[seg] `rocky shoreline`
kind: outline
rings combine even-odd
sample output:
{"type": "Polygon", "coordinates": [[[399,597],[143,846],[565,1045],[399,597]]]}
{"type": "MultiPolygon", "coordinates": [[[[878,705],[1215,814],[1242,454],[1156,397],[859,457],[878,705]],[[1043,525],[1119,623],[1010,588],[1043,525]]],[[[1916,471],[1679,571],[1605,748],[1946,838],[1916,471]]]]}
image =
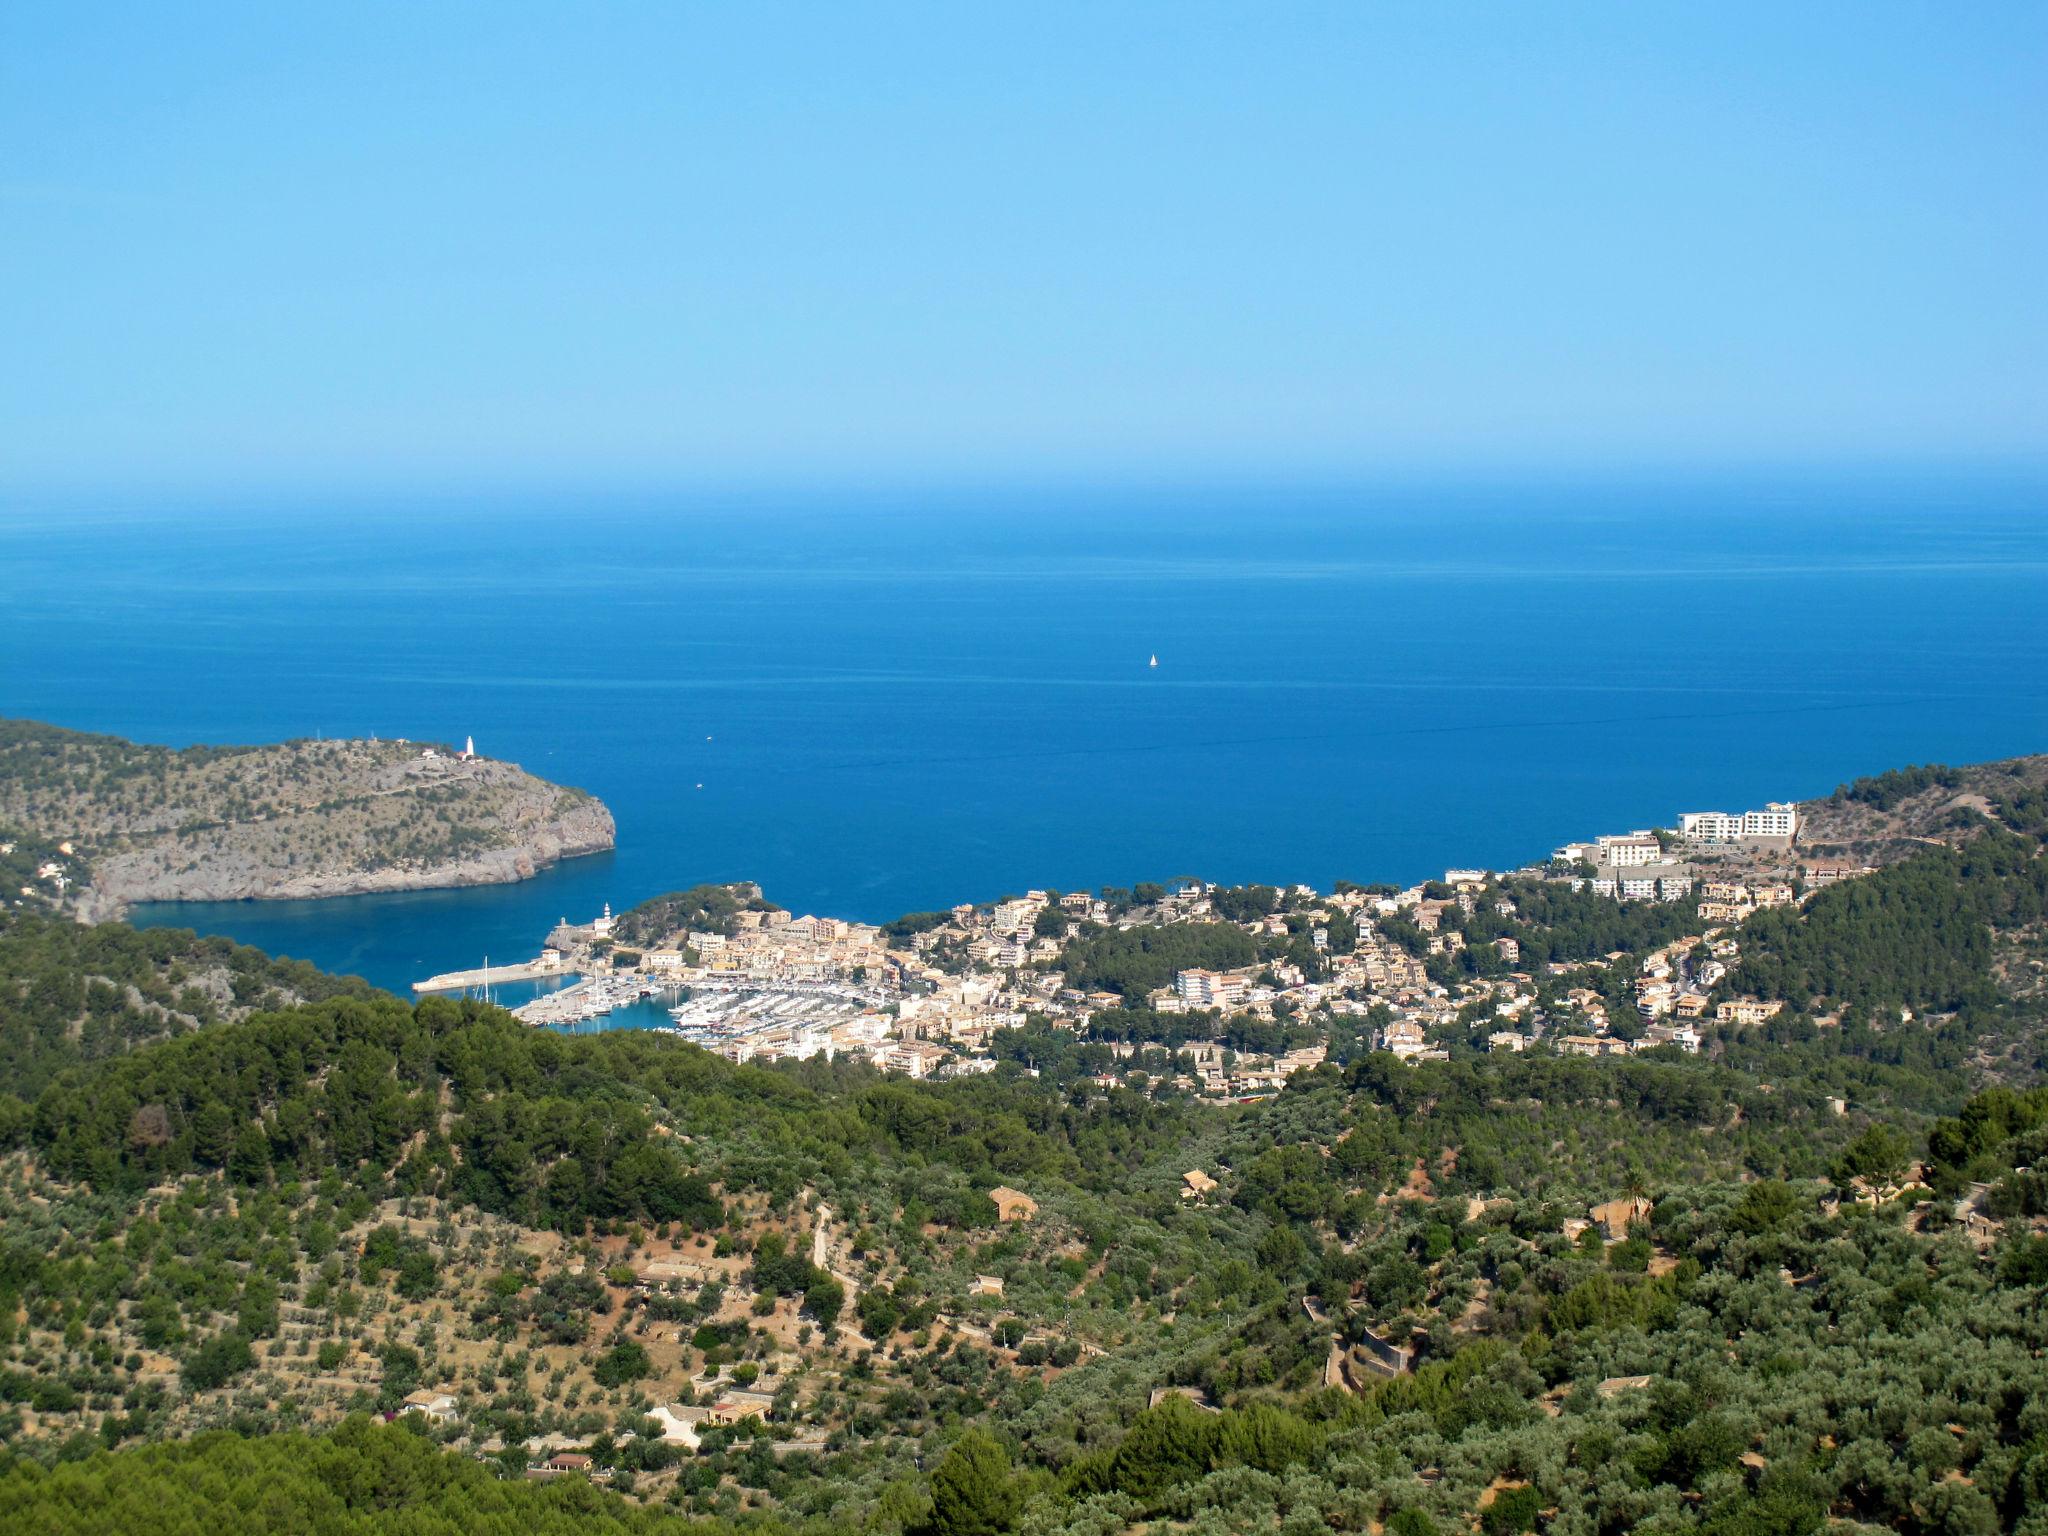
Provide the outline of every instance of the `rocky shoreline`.
{"type": "Polygon", "coordinates": [[[609,810],[592,799],[529,831],[517,842],[460,859],[367,869],[306,871],[255,866],[223,849],[224,857],[177,871],[167,870],[147,853],[117,854],[94,864],[91,886],[80,893],[77,909],[83,921],[117,920],[134,904],[162,901],[280,901],[517,883],[565,859],[609,851],[615,847],[615,826],[609,810]]]}

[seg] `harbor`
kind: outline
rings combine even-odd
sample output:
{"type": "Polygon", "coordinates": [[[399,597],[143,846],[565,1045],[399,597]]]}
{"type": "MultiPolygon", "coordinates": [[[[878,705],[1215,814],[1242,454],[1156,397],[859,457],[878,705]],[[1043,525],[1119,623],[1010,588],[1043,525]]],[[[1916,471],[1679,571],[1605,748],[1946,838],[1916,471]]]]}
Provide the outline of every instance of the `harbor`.
{"type": "MultiPolygon", "coordinates": [[[[444,973],[412,984],[415,993],[459,993],[498,1003],[526,1025],[574,1034],[625,1029],[658,1031],[741,1061],[855,1054],[870,1057],[893,1046],[892,1013],[902,997],[901,958],[891,959],[871,927],[826,918],[794,917],[779,909],[749,909],[735,917],[732,933],[677,930],[661,943],[622,954],[614,938],[615,917],[607,903],[599,916],[586,923],[557,923],[535,961],[444,973]]],[[[921,1055],[911,1066],[929,1067],[921,1055]]]]}

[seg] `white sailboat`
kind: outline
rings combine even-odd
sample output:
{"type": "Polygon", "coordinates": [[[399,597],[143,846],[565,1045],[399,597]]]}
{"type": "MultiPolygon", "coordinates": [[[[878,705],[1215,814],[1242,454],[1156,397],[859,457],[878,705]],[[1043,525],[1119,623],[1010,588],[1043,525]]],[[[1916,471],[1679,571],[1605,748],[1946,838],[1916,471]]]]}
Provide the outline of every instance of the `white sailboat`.
{"type": "Polygon", "coordinates": [[[1150,656],[1149,664],[1150,668],[1156,669],[1159,664],[1156,652],[1150,656]]]}

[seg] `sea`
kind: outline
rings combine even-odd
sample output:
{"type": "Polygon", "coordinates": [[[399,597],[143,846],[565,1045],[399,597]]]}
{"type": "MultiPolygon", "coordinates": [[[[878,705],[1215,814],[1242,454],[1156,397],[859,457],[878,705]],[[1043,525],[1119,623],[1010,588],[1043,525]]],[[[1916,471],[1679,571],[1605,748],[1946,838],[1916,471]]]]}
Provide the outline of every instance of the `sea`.
{"type": "Polygon", "coordinates": [[[1412,881],[1454,867],[1520,865],[1569,839],[1825,793],[1851,777],[1910,762],[1982,760],[2048,748],[2048,474],[1976,470],[1164,486],[392,495],[331,499],[13,502],[0,511],[0,712],[173,745],[349,735],[459,743],[599,795],[616,813],[619,847],[515,885],[322,901],[151,905],[134,919],[221,934],[401,991],[429,973],[532,956],[550,927],[701,881],[752,880],[790,909],[870,921],[1037,888],[1072,890],[1190,875],[1230,882],[1412,881]]]}

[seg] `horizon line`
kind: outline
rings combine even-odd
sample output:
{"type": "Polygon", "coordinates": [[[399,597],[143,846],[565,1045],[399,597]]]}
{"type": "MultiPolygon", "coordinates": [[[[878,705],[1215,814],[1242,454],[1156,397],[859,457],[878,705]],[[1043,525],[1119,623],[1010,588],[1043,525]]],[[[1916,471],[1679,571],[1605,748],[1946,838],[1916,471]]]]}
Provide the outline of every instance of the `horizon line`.
{"type": "Polygon", "coordinates": [[[2048,450],[2007,453],[1901,453],[1888,455],[1610,456],[1594,459],[1391,460],[1335,463],[927,465],[860,468],[842,465],[798,473],[763,469],[714,471],[509,468],[407,473],[132,477],[0,480],[0,519],[38,505],[75,512],[85,503],[101,513],[233,509],[237,504],[285,501],[295,510],[315,510],[326,504],[359,512],[367,498],[453,506],[487,498],[597,497],[605,500],[926,496],[1096,492],[1143,496],[1265,491],[1304,494],[1611,487],[1641,489],[1645,482],[1743,485],[1946,480],[2048,485],[2048,450]]]}

